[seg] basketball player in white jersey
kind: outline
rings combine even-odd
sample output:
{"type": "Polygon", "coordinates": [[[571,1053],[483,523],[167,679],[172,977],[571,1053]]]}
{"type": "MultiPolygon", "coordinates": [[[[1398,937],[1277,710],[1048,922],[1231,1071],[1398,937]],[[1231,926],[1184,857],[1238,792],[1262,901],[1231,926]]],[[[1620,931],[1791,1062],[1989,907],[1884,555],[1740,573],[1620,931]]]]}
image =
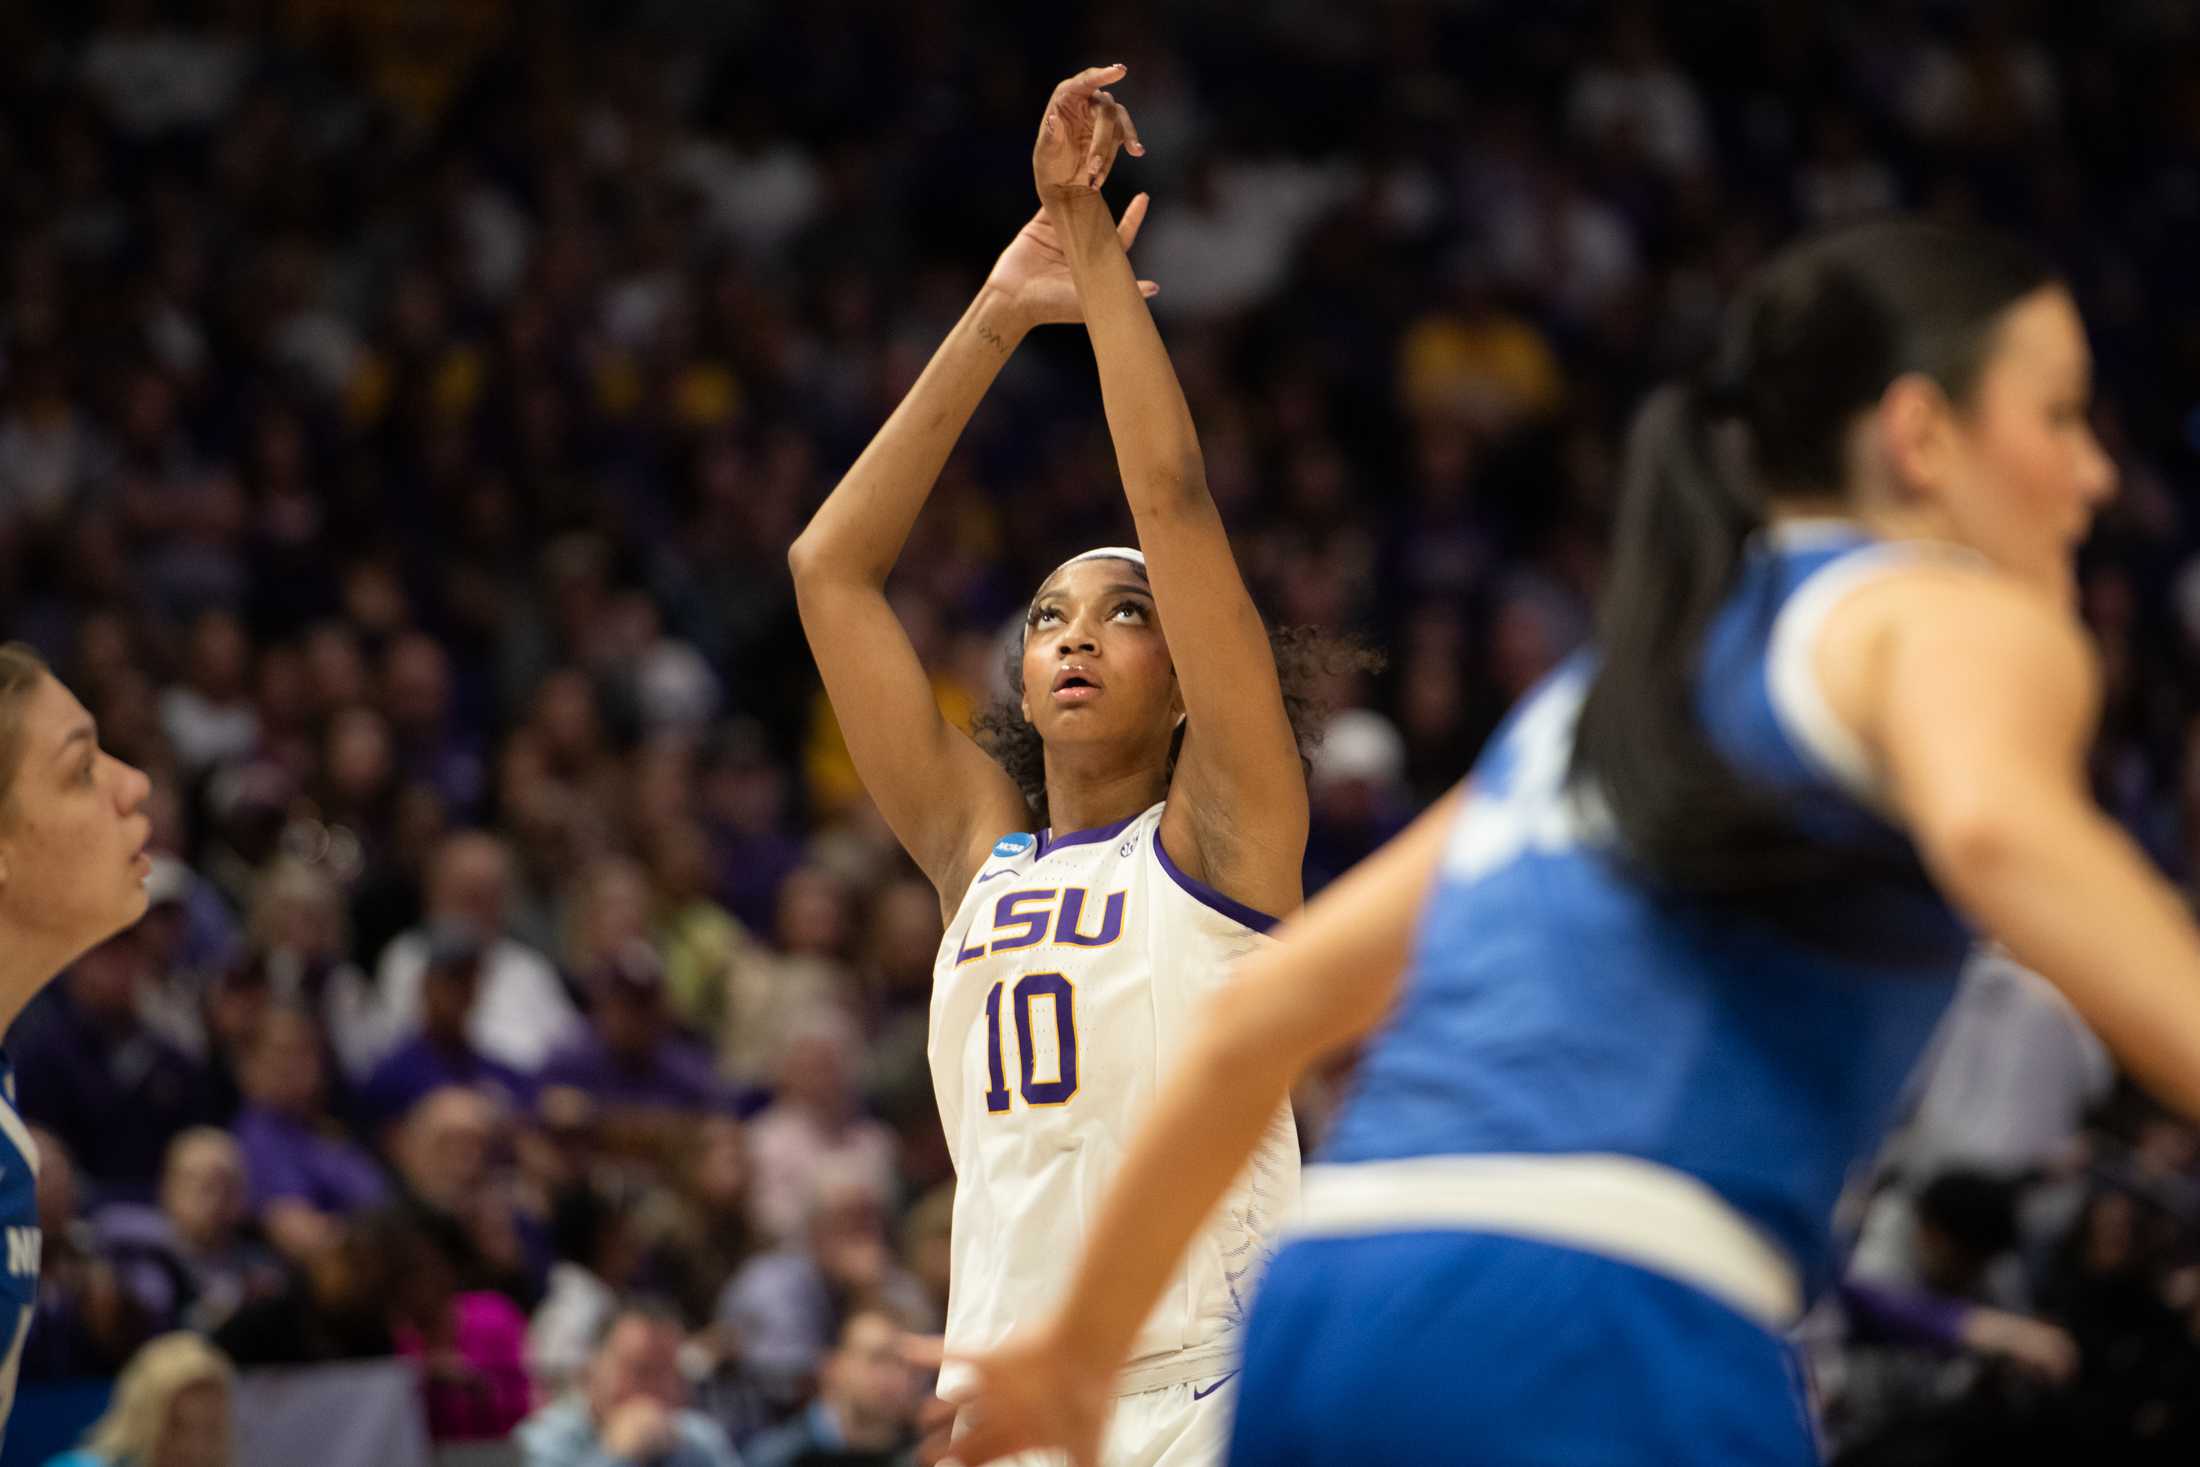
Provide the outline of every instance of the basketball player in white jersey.
{"type": "MultiPolygon", "coordinates": [[[[1308,807],[1301,754],[1269,636],[1246,591],[1208,487],[1188,409],[1126,254],[1147,208],[1140,195],[1117,226],[1098,193],[1119,146],[1143,152],[1105,88],[1124,74],[1113,67],[1088,70],[1055,90],[1033,158],[1043,208],[1001,256],[975,302],[789,552],[804,626],[857,768],[884,817],[937,889],[946,923],[932,1006],[930,1050],[937,1097],[958,1172],[947,1354],[983,1351],[1047,1310],[1128,1137],[1173,1061],[1192,1004],[1278,915],[1298,906],[1308,807]],[[1033,595],[1016,672],[1018,706],[986,727],[991,754],[943,720],[924,670],[883,594],[885,580],[940,469],[993,376],[1032,326],[1083,320],[1093,345],[1122,481],[1144,553],[1122,546],[1072,556],[1033,595]]],[[[1145,1326],[1124,1376],[1105,1460],[1112,1467],[1190,1467],[1218,1460],[1226,1427],[1231,1340],[1275,1224],[1297,1195],[1297,1144],[1286,1108],[1145,1326]]],[[[953,1400],[960,1382],[951,1362],[940,1391],[953,1400]]]]}
{"type": "MultiPolygon", "coordinates": [[[[86,950],[139,920],[148,905],[143,883],[151,868],[145,849],[152,829],[141,809],[151,790],[145,774],[101,751],[91,717],[29,647],[9,642],[0,646],[0,1033],[4,1033],[36,993],[86,950]]],[[[12,1068],[0,1054],[0,1236],[5,1238],[6,1262],[0,1286],[0,1432],[12,1408],[17,1372],[36,1301],[40,1247],[36,1193],[38,1152],[16,1106],[12,1068]]]]}

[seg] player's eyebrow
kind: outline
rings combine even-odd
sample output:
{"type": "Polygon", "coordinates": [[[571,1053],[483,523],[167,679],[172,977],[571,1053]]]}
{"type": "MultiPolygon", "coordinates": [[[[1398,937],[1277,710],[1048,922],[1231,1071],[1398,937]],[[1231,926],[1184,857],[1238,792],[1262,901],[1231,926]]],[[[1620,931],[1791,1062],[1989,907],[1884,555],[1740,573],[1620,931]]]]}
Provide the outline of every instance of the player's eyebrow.
{"type": "Polygon", "coordinates": [[[96,721],[88,716],[66,734],[56,755],[57,761],[66,758],[79,741],[89,742],[96,747],[98,735],[96,721]]]}

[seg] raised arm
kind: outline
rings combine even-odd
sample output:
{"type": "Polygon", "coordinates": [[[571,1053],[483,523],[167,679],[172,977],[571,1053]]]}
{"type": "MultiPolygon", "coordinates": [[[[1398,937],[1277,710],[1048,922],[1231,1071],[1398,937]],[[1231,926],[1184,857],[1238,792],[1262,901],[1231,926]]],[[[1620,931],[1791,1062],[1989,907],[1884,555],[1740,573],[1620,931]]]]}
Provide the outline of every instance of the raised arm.
{"type": "MultiPolygon", "coordinates": [[[[891,828],[951,909],[994,838],[1027,822],[1026,803],[1007,774],[941,714],[922,663],[884,595],[887,578],[946,460],[993,379],[1029,328],[1045,322],[1077,320],[1077,302],[1050,222],[1042,212],[1024,227],[902,402],[789,549],[802,623],[857,771],[891,828]]],[[[1145,210],[1142,200],[1124,213],[1120,244],[1134,239],[1145,210]]]]}
{"type": "Polygon", "coordinates": [[[1021,1450],[1050,1446],[1067,1449],[1078,1467],[1094,1463],[1115,1376],[1133,1339],[1191,1241],[1247,1162],[1297,1076],[1315,1059],[1369,1032],[1391,1010],[1409,954],[1410,935],[1463,799],[1455,789],[1377,853],[1328,888],[1276,931],[1282,941],[1249,957],[1208,1004],[1186,1057],[1164,1085],[1108,1191],[1066,1295],[1047,1322],[978,1362],[980,1408],[955,1454],[968,1467],[1021,1450]]]}
{"type": "Polygon", "coordinates": [[[1168,356],[1098,192],[1119,147],[1143,154],[1127,112],[1104,90],[1125,74],[1119,66],[1090,69],[1055,89],[1034,150],[1034,180],[1066,251],[1096,358],[1107,421],[1188,719],[1171,795],[1162,835],[1177,863],[1228,894],[1265,911],[1295,908],[1308,819],[1304,777],[1265,629],[1248,593],[1208,486],[1192,418],[1168,356]]]}
{"type": "Polygon", "coordinates": [[[1855,594],[1856,608],[1837,607],[1821,636],[1821,676],[1837,712],[1846,712],[1883,769],[1891,798],[1943,890],[2026,966],[2053,982],[2140,1082],[2189,1117],[2200,1117],[2200,937],[2186,903],[2091,797],[2084,765],[2099,702],[2097,669],[2082,634],[2068,617],[2031,592],[1975,574],[1922,573],[1855,594]]]}

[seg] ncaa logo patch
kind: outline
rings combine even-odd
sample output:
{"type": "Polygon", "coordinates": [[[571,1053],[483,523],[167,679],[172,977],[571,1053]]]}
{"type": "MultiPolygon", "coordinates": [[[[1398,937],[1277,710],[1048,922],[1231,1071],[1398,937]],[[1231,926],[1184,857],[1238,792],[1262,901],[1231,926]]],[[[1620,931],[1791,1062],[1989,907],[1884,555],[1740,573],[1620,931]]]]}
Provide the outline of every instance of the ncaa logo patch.
{"type": "Polygon", "coordinates": [[[1035,837],[1027,833],[1016,833],[1005,836],[993,847],[992,854],[996,857],[1012,857],[1021,853],[1035,844],[1035,837]]]}

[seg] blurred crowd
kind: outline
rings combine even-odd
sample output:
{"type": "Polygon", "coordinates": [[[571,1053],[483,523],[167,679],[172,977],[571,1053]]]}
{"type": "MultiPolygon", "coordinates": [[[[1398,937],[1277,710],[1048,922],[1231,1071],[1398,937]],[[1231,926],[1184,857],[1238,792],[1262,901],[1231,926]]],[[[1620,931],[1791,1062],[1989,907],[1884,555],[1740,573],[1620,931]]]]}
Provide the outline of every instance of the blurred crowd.
{"type": "MultiPolygon", "coordinates": [[[[2200,525],[2183,490],[2200,452],[2200,10],[2163,0],[1619,3],[1098,3],[1075,14],[947,0],[682,0],[514,5],[491,0],[113,0],[0,6],[0,616],[81,694],[110,748],[155,777],[153,911],[75,967],[8,1036],[24,1113],[38,1129],[46,1265],[25,1380],[114,1374],[151,1338],[194,1330],[243,1366],[395,1353],[417,1357],[439,1439],[521,1436],[531,1462],[577,1461],[605,1439],[681,1462],[887,1461],[908,1447],[922,1380],[892,1345],[942,1318],[950,1173],[922,1054],[939,909],[864,797],[804,650],[783,555],[807,515],[897,400],[1032,205],[1028,138],[1052,82],[1094,58],[1121,59],[1147,154],[1117,175],[1155,200],[1138,248],[1246,574],[1272,620],[1353,630],[1389,652],[1387,672],[1341,675],[1314,779],[1310,890],[1360,858],[1457,777],[1509,702],[1586,634],[1626,411],[1647,384],[1694,361],[1734,283],[1794,230],[1898,206],[2010,226],[2062,262],[2095,332],[2100,425],[2124,484],[2085,557],[2084,602],[2108,669],[2100,795],[2180,880],[2200,853],[2200,525]]],[[[2164,1453],[2189,1447],[2200,1300],[2195,1136],[2076,1061],[2052,1141],[2023,1156],[1910,1148],[1860,1207],[1859,1276],[1818,1329],[1819,1384],[1841,1449],[1875,1463],[2008,1413],[2164,1453]]],[[[939,486],[891,590],[951,717],[998,697],[1003,629],[1063,554],[1129,534],[1084,343],[1055,329],[1012,361],[939,486]]],[[[1986,1087],[1956,1108],[1987,1134],[2028,1097],[1986,1087]]]]}

